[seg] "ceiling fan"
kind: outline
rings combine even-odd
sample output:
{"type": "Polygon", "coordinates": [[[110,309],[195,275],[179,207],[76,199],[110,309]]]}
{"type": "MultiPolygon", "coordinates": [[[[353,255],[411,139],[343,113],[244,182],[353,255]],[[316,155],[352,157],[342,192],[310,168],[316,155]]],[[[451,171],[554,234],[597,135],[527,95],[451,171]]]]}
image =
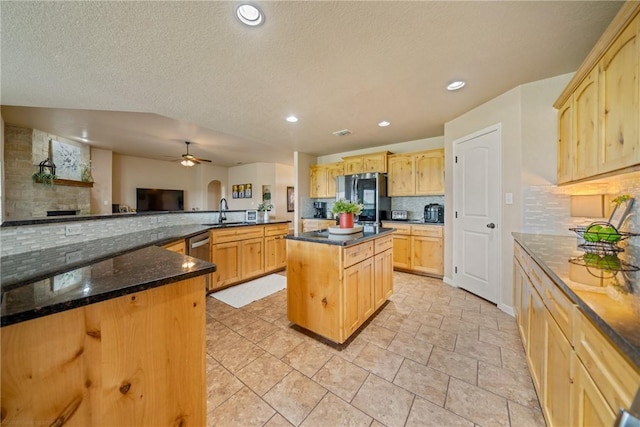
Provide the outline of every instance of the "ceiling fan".
{"type": "Polygon", "coordinates": [[[187,148],[187,152],[184,154],[182,154],[182,158],[180,161],[181,165],[188,167],[196,165],[194,164],[199,164],[203,162],[210,163],[211,163],[211,160],[206,159],[198,158],[194,156],[189,153],[189,146],[192,142],[186,141],[185,142],[187,148]]]}

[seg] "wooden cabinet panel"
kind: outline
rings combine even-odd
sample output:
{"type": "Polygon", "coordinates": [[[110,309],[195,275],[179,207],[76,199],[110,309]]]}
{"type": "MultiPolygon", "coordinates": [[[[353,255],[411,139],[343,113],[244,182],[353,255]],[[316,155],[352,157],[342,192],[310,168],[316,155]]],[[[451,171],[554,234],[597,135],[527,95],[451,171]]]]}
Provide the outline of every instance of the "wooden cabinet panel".
{"type": "Polygon", "coordinates": [[[179,241],[170,243],[162,246],[164,248],[171,251],[185,255],[186,253],[186,245],[184,239],[179,241]]]}
{"type": "Polygon", "coordinates": [[[286,267],[286,241],[283,236],[273,236],[269,237],[265,237],[265,271],[267,272],[281,269],[286,267]]]}
{"type": "Polygon", "coordinates": [[[421,236],[438,238],[442,238],[444,233],[444,227],[442,226],[417,225],[411,225],[411,236],[421,236]]]}
{"type": "Polygon", "coordinates": [[[344,171],[345,175],[349,175],[363,173],[363,161],[361,157],[356,157],[354,158],[343,158],[344,164],[344,171]]]}
{"type": "Polygon", "coordinates": [[[393,234],[393,257],[394,267],[405,269],[411,269],[411,237],[407,235],[399,235],[393,234]]]}
{"type": "Polygon", "coordinates": [[[574,161],[573,117],[573,97],[570,97],[558,112],[558,142],[557,179],[558,183],[565,183],[571,181],[573,177],[573,172],[575,168],[574,161]]]}
{"type": "Polygon", "coordinates": [[[415,187],[415,195],[439,195],[444,194],[444,149],[438,149],[416,155],[414,159],[415,175],[416,180],[415,187]]]}
{"type": "Polygon", "coordinates": [[[343,252],[344,256],[344,266],[347,267],[371,257],[374,255],[374,242],[370,241],[364,243],[344,248],[343,252]]]}
{"type": "Polygon", "coordinates": [[[589,375],[574,353],[574,364],[575,368],[573,390],[571,396],[572,425],[578,427],[609,426],[613,426],[616,415],[612,409],[608,406],[607,402],[593,380],[589,375]]]}
{"type": "Polygon", "coordinates": [[[393,240],[392,236],[385,236],[387,237],[380,238],[375,240],[374,247],[374,254],[378,254],[392,248],[393,246],[393,240]]]}
{"type": "Polygon", "coordinates": [[[411,235],[411,269],[416,271],[438,275],[443,275],[443,246],[442,238],[437,238],[411,235]]]}
{"type": "Polygon", "coordinates": [[[332,198],[336,197],[336,177],[344,175],[344,167],[343,162],[327,164],[326,185],[326,190],[323,197],[332,198]]]}
{"type": "Polygon", "coordinates": [[[344,302],[344,306],[346,317],[346,334],[350,335],[374,312],[374,265],[372,257],[345,269],[344,274],[344,284],[346,292],[344,302]]]}
{"type": "Polygon", "coordinates": [[[242,241],[241,246],[242,253],[241,256],[242,267],[241,269],[242,279],[245,279],[257,276],[263,274],[265,270],[264,265],[264,257],[263,248],[264,242],[262,238],[255,238],[242,241]]]}
{"type": "Polygon", "coordinates": [[[380,307],[393,293],[393,250],[387,250],[377,254],[374,259],[374,302],[375,300],[374,310],[380,307]]]}
{"type": "Polygon", "coordinates": [[[529,341],[529,350],[527,357],[531,371],[532,379],[540,395],[543,391],[545,347],[547,326],[546,328],[545,308],[542,299],[538,294],[535,289],[531,287],[531,317],[529,341]]]}
{"type": "Polygon", "coordinates": [[[615,348],[611,342],[579,311],[576,315],[574,344],[576,353],[580,359],[586,370],[593,379],[611,408],[616,411],[620,408],[629,408],[640,382],[640,374],[615,348]]]}
{"type": "Polygon", "coordinates": [[[598,143],[599,139],[598,130],[598,70],[594,69],[576,90],[572,100],[574,104],[574,110],[573,115],[575,124],[574,129],[574,141],[569,140],[574,149],[574,160],[572,163],[573,170],[572,179],[580,179],[594,175],[598,173],[598,143]]]}
{"type": "Polygon", "coordinates": [[[338,162],[334,163],[314,165],[310,167],[310,198],[333,198],[336,194],[336,177],[345,174],[345,166],[343,162],[338,162]]]}
{"type": "Polygon", "coordinates": [[[326,229],[331,226],[336,226],[336,220],[310,219],[302,219],[302,231],[304,232],[313,231],[317,231],[326,229]]]}
{"type": "Polygon", "coordinates": [[[212,263],[216,264],[217,268],[216,272],[212,274],[212,279],[210,285],[210,290],[217,289],[241,280],[241,248],[239,242],[226,243],[216,244],[211,246],[211,257],[212,263]]]}
{"type": "Polygon", "coordinates": [[[264,235],[267,236],[279,236],[288,234],[289,226],[286,222],[281,224],[265,225],[264,228],[264,235]]]}
{"type": "Polygon", "coordinates": [[[230,242],[262,237],[264,236],[264,225],[258,225],[256,226],[249,226],[235,227],[213,230],[210,233],[211,243],[213,244],[230,242]]]}
{"type": "Polygon", "coordinates": [[[387,173],[387,164],[388,152],[381,152],[379,153],[374,153],[363,155],[345,157],[343,158],[344,166],[344,174],[347,175],[363,173],[372,173],[376,172],[383,173],[387,173]]]}
{"type": "Polygon", "coordinates": [[[639,126],[640,122],[639,105],[639,63],[640,59],[638,35],[638,28],[640,24],[640,14],[620,35],[606,52],[599,64],[600,108],[602,120],[602,130],[603,138],[599,161],[599,172],[606,172],[638,164],[640,160],[639,126]]]}
{"type": "Polygon", "coordinates": [[[415,195],[415,175],[414,156],[412,155],[406,155],[395,155],[389,156],[388,163],[389,172],[388,175],[388,186],[387,191],[389,196],[411,196],[415,195]]]}
{"type": "Polygon", "coordinates": [[[570,403],[573,381],[573,348],[558,326],[551,315],[546,312],[547,338],[545,349],[544,374],[544,391],[541,397],[542,408],[550,427],[557,426],[561,427],[574,425],[571,421],[571,408],[570,403]]]}

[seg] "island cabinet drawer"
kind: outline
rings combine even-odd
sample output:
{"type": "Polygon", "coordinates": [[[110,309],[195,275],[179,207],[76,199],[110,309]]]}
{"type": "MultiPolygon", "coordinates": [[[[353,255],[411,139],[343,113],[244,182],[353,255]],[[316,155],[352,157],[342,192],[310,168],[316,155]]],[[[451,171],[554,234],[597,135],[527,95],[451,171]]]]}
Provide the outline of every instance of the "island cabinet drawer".
{"type": "Polygon", "coordinates": [[[411,226],[406,224],[390,223],[385,223],[382,225],[386,228],[391,228],[395,229],[394,234],[409,235],[411,234],[411,226]]]}
{"type": "Polygon", "coordinates": [[[393,239],[391,235],[389,235],[389,236],[381,238],[375,240],[375,254],[378,254],[392,248],[393,246],[393,239]]]}
{"type": "Polygon", "coordinates": [[[263,237],[264,233],[264,226],[252,226],[246,227],[232,227],[227,229],[211,231],[211,240],[213,244],[224,243],[255,238],[263,237]]]}
{"type": "Polygon", "coordinates": [[[617,413],[620,408],[629,408],[640,382],[640,371],[622,355],[611,342],[580,310],[576,309],[575,337],[574,342],[575,351],[578,357],[613,411],[617,413]]]}
{"type": "Polygon", "coordinates": [[[422,236],[442,238],[443,234],[443,227],[438,226],[411,225],[411,235],[416,236],[422,236]]]}
{"type": "Polygon", "coordinates": [[[264,233],[265,237],[281,235],[285,235],[288,234],[288,224],[286,223],[282,223],[284,224],[280,224],[268,225],[264,227],[264,233]]]}
{"type": "Polygon", "coordinates": [[[344,261],[344,267],[346,268],[373,256],[374,254],[374,242],[372,241],[367,242],[345,248],[343,251],[344,261]]]}

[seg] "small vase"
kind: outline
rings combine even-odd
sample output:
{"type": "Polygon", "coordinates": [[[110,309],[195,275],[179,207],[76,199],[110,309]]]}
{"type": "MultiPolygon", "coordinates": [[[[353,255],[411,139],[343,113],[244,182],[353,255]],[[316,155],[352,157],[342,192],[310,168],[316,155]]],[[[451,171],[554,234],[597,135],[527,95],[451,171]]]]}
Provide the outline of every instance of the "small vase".
{"type": "Polygon", "coordinates": [[[269,211],[263,211],[263,222],[269,222],[269,211]]]}
{"type": "Polygon", "coordinates": [[[339,224],[340,228],[353,228],[354,226],[354,214],[352,213],[340,213],[339,220],[339,224]]]}

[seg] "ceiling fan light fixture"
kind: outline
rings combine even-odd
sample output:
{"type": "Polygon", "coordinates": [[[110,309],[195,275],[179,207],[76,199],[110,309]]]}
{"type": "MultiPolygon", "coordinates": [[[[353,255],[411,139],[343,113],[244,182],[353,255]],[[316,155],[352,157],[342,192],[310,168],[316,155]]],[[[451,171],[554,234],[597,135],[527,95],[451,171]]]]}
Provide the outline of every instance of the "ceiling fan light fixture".
{"type": "Polygon", "coordinates": [[[452,91],[458,90],[465,86],[466,84],[466,82],[462,80],[455,80],[457,81],[453,81],[446,86],[447,90],[452,91]]]}
{"type": "Polygon", "coordinates": [[[236,15],[239,20],[246,25],[251,26],[258,26],[262,24],[264,20],[264,16],[261,10],[257,6],[250,4],[245,3],[239,5],[236,9],[236,15]]]}
{"type": "Polygon", "coordinates": [[[181,164],[182,165],[186,167],[190,167],[195,165],[195,161],[194,163],[193,161],[188,159],[185,159],[180,162],[181,164]]]}

